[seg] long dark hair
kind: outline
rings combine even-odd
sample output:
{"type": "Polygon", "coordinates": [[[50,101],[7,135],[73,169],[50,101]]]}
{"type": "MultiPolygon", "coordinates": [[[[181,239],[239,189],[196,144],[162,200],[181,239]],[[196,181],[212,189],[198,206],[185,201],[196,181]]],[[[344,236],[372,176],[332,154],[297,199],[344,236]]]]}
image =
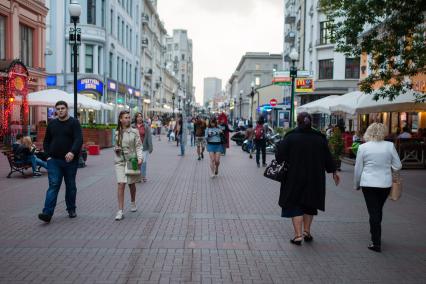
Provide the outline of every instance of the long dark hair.
{"type": "Polygon", "coordinates": [[[142,117],[142,121],[143,119],[143,114],[141,112],[137,112],[136,114],[135,112],[133,124],[134,123],[136,126],[137,122],[137,118],[140,114],[142,117]]]}
{"type": "Polygon", "coordinates": [[[118,131],[118,146],[121,147],[122,145],[122,138],[123,134],[121,121],[120,121],[123,115],[128,114],[129,114],[129,111],[125,110],[124,110],[120,112],[118,117],[117,126],[116,130],[118,131]]]}

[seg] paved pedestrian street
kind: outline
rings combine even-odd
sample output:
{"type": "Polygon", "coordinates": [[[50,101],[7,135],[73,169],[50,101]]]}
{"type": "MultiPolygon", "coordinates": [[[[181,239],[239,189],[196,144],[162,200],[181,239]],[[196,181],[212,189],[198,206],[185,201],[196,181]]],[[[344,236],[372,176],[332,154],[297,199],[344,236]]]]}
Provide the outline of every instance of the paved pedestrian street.
{"type": "Polygon", "coordinates": [[[277,204],[280,184],[265,179],[255,163],[236,146],[232,146],[222,161],[218,179],[209,179],[208,160],[196,161],[195,148],[187,147],[186,157],[178,157],[177,144],[155,140],[154,151],[148,162],[148,183],[137,185],[137,213],[130,213],[129,193],[126,189],[125,219],[119,222],[114,220],[117,209],[116,185],[112,149],[103,149],[100,156],[89,156],[87,167],[78,171],[77,219],[69,219],[65,210],[64,193],[62,188],[52,223],[45,225],[36,218],[41,211],[47,186],[47,173],[40,178],[24,177],[17,173],[7,180],[8,163],[2,154],[0,161],[0,283],[234,283],[426,283],[426,204],[425,171],[417,170],[403,171],[404,195],[399,202],[386,202],[384,213],[382,254],[366,249],[369,242],[368,216],[362,193],[352,190],[352,166],[343,165],[342,184],[338,187],[333,186],[331,177],[327,178],[328,190],[325,210],[314,221],[312,232],[315,242],[297,247],[289,243],[293,232],[290,221],[280,217],[280,208],[277,204]]]}

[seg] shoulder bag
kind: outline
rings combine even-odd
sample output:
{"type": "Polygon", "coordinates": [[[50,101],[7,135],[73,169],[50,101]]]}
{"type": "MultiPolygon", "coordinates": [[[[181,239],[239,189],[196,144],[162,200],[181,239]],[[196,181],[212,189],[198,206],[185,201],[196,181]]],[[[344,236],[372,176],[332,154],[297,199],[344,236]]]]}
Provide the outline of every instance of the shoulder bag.
{"type": "Polygon", "coordinates": [[[393,178],[391,190],[389,195],[389,199],[395,201],[399,200],[402,194],[402,181],[400,175],[401,174],[397,171],[392,173],[392,180],[393,178]]]}
{"type": "Polygon", "coordinates": [[[281,162],[283,163],[278,163],[275,159],[271,161],[271,162],[266,168],[264,174],[265,177],[279,182],[284,182],[286,178],[289,166],[287,162],[285,161],[281,162]]]}

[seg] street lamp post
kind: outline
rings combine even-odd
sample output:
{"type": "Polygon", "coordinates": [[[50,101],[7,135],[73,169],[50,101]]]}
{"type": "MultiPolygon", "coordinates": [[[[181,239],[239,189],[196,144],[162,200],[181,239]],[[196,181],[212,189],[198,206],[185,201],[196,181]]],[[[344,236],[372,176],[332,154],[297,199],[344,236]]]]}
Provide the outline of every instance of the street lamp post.
{"type": "Polygon", "coordinates": [[[178,107],[179,111],[181,108],[180,103],[181,105],[181,96],[179,96],[178,99],[178,107]]]}
{"type": "Polygon", "coordinates": [[[253,80],[251,83],[251,94],[250,92],[251,100],[251,113],[250,122],[252,125],[253,121],[253,100],[255,92],[254,91],[255,83],[253,80]]]}
{"type": "Polygon", "coordinates": [[[294,127],[294,117],[295,109],[294,105],[295,87],[295,79],[297,76],[297,68],[295,64],[295,63],[298,59],[299,55],[296,49],[294,48],[293,48],[289,55],[289,56],[292,61],[292,65],[290,69],[291,85],[291,98],[290,115],[290,119],[289,124],[290,128],[294,127]]]}
{"type": "Polygon", "coordinates": [[[81,41],[81,30],[77,28],[77,23],[81,14],[81,7],[79,3],[75,0],[70,3],[68,8],[72,23],[74,24],[74,27],[70,29],[69,41],[73,46],[73,63],[74,83],[73,81],[74,87],[74,118],[77,119],[77,109],[78,105],[77,98],[77,51],[78,45],[81,41]]]}
{"type": "Polygon", "coordinates": [[[173,115],[173,119],[175,116],[175,101],[176,97],[175,99],[175,94],[173,91],[172,97],[172,101],[173,115]]]}
{"type": "Polygon", "coordinates": [[[242,117],[242,100],[243,90],[240,90],[239,105],[239,112],[240,110],[239,118],[241,121],[242,117]]]}

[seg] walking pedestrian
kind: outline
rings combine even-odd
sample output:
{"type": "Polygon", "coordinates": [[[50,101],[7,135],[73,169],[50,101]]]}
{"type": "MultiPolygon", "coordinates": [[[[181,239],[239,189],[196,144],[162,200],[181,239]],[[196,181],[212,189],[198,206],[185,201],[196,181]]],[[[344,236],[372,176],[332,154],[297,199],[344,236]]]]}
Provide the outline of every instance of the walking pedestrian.
{"type": "Polygon", "coordinates": [[[386,134],[386,127],[381,123],[373,123],[367,129],[364,136],[365,143],[360,145],[358,148],[354,173],[354,186],[357,190],[362,189],[369,215],[370,230],[372,243],[367,248],[376,252],[381,252],[381,224],[384,204],[389,195],[392,184],[392,170],[397,171],[401,169],[402,165],[400,159],[393,143],[384,141],[386,134]]]}
{"type": "Polygon", "coordinates": [[[168,141],[171,142],[169,141],[173,141],[175,140],[175,136],[174,131],[176,123],[174,119],[175,118],[171,118],[171,119],[168,126],[168,141]]]}
{"type": "Polygon", "coordinates": [[[161,117],[160,119],[157,115],[155,123],[156,127],[156,132],[158,136],[158,141],[161,141],[161,134],[162,126],[162,122],[161,117]]]}
{"type": "Polygon", "coordinates": [[[54,105],[57,113],[57,118],[50,121],[47,127],[43,145],[47,157],[47,162],[49,186],[46,195],[44,208],[41,214],[37,215],[39,219],[47,223],[51,221],[56,206],[57,198],[61,185],[63,178],[66,186],[65,200],[69,217],[73,218],[77,217],[76,212],[76,199],[77,189],[75,180],[78,166],[78,159],[83,143],[82,130],[80,124],[77,119],[69,116],[68,111],[68,104],[64,101],[59,101],[54,105]]]}
{"type": "Polygon", "coordinates": [[[183,116],[179,115],[175,125],[175,129],[174,129],[176,140],[177,146],[178,148],[181,139],[182,129],[183,122],[182,121],[182,117],[183,116]]]}
{"type": "Polygon", "coordinates": [[[139,112],[135,114],[134,123],[132,127],[137,129],[139,133],[143,148],[143,154],[142,158],[143,162],[141,166],[141,177],[143,182],[147,182],[147,166],[148,156],[153,152],[153,148],[152,135],[150,131],[150,129],[146,122],[145,123],[143,117],[142,113],[139,112]]]}
{"type": "Polygon", "coordinates": [[[193,120],[192,118],[188,124],[188,130],[191,136],[191,147],[195,146],[195,132],[194,128],[195,118],[193,118],[193,120]]]}
{"type": "Polygon", "coordinates": [[[254,132],[252,123],[249,123],[245,133],[245,138],[248,142],[249,159],[250,157],[250,159],[254,158],[252,156],[254,145],[254,132]]]}
{"type": "Polygon", "coordinates": [[[179,117],[179,119],[177,125],[177,131],[176,129],[178,140],[178,144],[180,144],[180,152],[179,156],[184,156],[185,152],[185,141],[183,140],[187,137],[184,137],[185,133],[184,128],[183,118],[181,114],[179,117]]]}
{"type": "Polygon", "coordinates": [[[207,142],[207,151],[209,152],[210,160],[211,178],[217,177],[219,170],[220,160],[220,156],[223,151],[224,146],[223,143],[223,132],[221,128],[219,128],[218,123],[216,118],[211,118],[209,122],[208,128],[206,128],[205,133],[205,138],[207,142]]]}
{"type": "Polygon", "coordinates": [[[126,170],[125,168],[128,163],[132,163],[134,159],[137,159],[138,166],[141,166],[143,153],[142,144],[139,131],[131,127],[130,126],[131,119],[128,111],[121,111],[117,122],[115,152],[115,167],[118,186],[118,211],[114,220],[121,221],[124,217],[124,193],[126,184],[129,186],[131,198],[131,205],[130,209],[132,213],[137,211],[136,202],[136,187],[135,183],[140,181],[141,175],[134,175],[126,174],[126,170]]]}
{"type": "Polygon", "coordinates": [[[279,200],[279,204],[282,209],[282,217],[292,218],[294,233],[294,237],[290,242],[296,245],[301,245],[303,238],[306,242],[310,242],[314,239],[311,234],[311,225],[313,220],[313,216],[318,214],[318,210],[324,211],[325,207],[325,172],[332,173],[336,185],[340,183],[340,178],[337,173],[332,156],[330,152],[326,138],[323,134],[311,128],[312,117],[304,111],[297,116],[297,128],[287,133],[283,140],[277,146],[276,160],[279,164],[284,162],[288,163],[288,171],[281,184],[279,200]]]}
{"type": "Polygon", "coordinates": [[[198,116],[194,124],[195,136],[195,140],[197,148],[198,159],[199,161],[203,159],[204,159],[204,154],[206,143],[205,136],[206,124],[204,120],[200,117],[198,116]]]}
{"type": "Polygon", "coordinates": [[[229,134],[230,132],[228,123],[228,119],[225,113],[223,111],[218,117],[218,123],[220,128],[222,129],[224,141],[223,150],[223,155],[226,155],[226,151],[228,147],[229,149],[229,134]]]}
{"type": "Polygon", "coordinates": [[[262,164],[265,168],[266,166],[266,135],[268,131],[268,127],[264,123],[264,118],[261,116],[258,120],[256,126],[254,130],[254,143],[256,150],[256,162],[258,167],[260,167],[260,153],[262,153],[262,164]]]}

